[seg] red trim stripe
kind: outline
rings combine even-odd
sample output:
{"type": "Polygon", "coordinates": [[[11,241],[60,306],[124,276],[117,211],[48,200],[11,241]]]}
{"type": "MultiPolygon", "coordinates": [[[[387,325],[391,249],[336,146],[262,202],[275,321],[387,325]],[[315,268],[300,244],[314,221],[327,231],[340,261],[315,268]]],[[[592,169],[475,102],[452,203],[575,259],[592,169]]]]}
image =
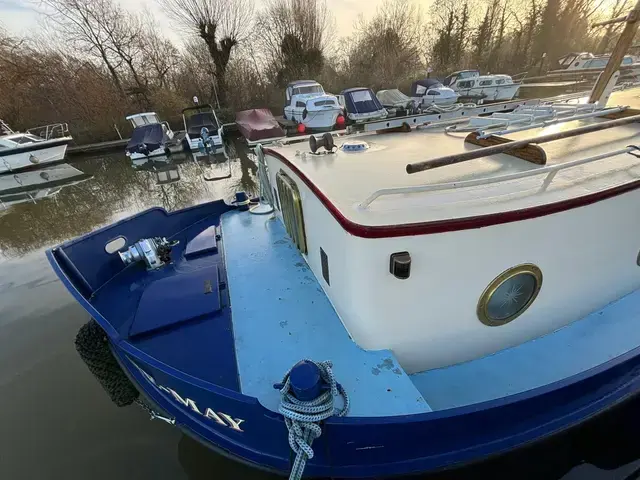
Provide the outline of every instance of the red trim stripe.
{"type": "Polygon", "coordinates": [[[264,152],[277,158],[297,175],[325,206],[340,225],[350,234],[364,238],[383,238],[432,234],[479,228],[535,218],[565,211],[588,205],[635,190],[640,188],[640,180],[631,182],[602,191],[553,203],[516,210],[477,216],[426,222],[403,224],[371,226],[358,224],[345,217],[340,211],[314,183],[292,163],[279,153],[266,148],[264,152]]]}

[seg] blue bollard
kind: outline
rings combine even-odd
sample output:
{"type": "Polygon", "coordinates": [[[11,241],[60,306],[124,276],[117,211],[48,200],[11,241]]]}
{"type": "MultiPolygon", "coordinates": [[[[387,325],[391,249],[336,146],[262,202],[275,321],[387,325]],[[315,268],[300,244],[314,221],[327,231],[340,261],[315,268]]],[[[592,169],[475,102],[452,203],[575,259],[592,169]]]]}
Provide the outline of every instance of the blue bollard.
{"type": "Polygon", "coordinates": [[[298,400],[305,401],[312,401],[321,395],[324,383],[319,368],[313,362],[303,361],[298,362],[291,370],[290,375],[290,384],[294,395],[298,400]]]}

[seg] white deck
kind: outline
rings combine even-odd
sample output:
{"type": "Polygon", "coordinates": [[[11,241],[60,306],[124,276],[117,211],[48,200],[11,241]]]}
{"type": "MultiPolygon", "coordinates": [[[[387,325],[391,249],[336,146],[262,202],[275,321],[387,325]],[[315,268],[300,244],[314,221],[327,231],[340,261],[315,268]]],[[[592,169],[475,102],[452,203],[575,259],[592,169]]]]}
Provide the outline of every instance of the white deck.
{"type": "MultiPolygon", "coordinates": [[[[546,189],[541,189],[545,176],[541,175],[503,182],[460,189],[386,196],[378,198],[366,208],[360,207],[361,203],[375,191],[384,188],[412,186],[469,180],[542,168],[526,161],[503,154],[409,175],[405,170],[406,164],[480,148],[463,142],[466,133],[446,134],[440,129],[422,129],[406,133],[368,134],[336,138],[336,146],[355,139],[366,141],[370,147],[367,151],[350,153],[340,150],[330,155],[297,155],[297,152],[308,152],[308,144],[295,144],[274,148],[305,174],[329,199],[346,218],[361,225],[387,225],[444,220],[509,211],[556,202],[589,194],[640,179],[640,160],[628,153],[560,171],[546,189]]],[[[547,165],[553,165],[620,149],[639,142],[640,124],[632,124],[541,145],[547,153],[547,165]]],[[[509,135],[516,140],[574,128],[586,124],[605,121],[600,118],[559,124],[509,135]]],[[[640,106],[640,88],[614,94],[608,106],[623,105],[640,106]]]]}

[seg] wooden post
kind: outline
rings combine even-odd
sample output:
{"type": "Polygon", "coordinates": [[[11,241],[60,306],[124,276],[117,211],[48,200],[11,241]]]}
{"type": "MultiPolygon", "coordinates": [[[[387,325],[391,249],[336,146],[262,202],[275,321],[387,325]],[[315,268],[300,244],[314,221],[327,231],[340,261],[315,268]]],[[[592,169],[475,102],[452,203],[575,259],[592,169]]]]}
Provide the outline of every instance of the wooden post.
{"type": "Polygon", "coordinates": [[[636,32],[640,18],[640,0],[637,3],[625,19],[626,23],[624,28],[605,68],[598,80],[592,91],[589,99],[589,103],[594,103],[598,101],[602,95],[608,83],[614,72],[618,70],[626,53],[632,42],[636,32]]]}

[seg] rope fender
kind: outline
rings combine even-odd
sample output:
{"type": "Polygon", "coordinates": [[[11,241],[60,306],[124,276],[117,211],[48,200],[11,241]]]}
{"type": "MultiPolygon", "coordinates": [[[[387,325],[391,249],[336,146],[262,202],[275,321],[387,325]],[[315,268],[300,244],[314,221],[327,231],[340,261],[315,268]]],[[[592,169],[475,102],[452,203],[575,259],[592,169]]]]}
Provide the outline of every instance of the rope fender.
{"type": "Polygon", "coordinates": [[[286,373],[281,383],[276,386],[280,389],[281,399],[279,411],[284,417],[288,432],[288,439],[290,447],[296,455],[288,480],[298,480],[302,478],[307,460],[313,458],[314,454],[312,447],[312,442],[322,434],[320,423],[334,415],[341,417],[346,415],[349,409],[349,398],[343,387],[337,383],[332,370],[332,362],[328,361],[318,362],[306,359],[301,362],[307,362],[315,364],[318,368],[325,385],[323,385],[324,392],[311,401],[301,401],[293,395],[291,384],[291,369],[286,373]],[[340,411],[334,411],[334,400],[339,394],[344,398],[344,406],[340,411]]]}

